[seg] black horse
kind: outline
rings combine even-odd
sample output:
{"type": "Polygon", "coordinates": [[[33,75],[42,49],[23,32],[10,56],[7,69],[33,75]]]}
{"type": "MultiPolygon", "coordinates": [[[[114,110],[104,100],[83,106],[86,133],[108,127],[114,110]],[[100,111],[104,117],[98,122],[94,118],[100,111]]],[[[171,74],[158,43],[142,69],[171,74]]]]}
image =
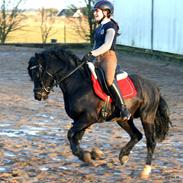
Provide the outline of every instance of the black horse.
{"type": "MultiPolygon", "coordinates": [[[[34,83],[34,95],[36,100],[43,100],[47,99],[50,92],[55,85],[59,85],[63,93],[65,105],[65,110],[69,117],[73,119],[73,124],[68,133],[68,137],[73,154],[77,156],[81,160],[85,162],[90,162],[96,158],[97,152],[84,151],[80,146],[80,141],[82,138],[86,129],[94,123],[104,122],[104,119],[100,113],[105,102],[98,98],[95,94],[92,87],[89,73],[85,62],[77,57],[71,52],[67,50],[59,48],[55,49],[48,49],[40,53],[36,53],[35,56],[30,58],[28,68],[28,72],[34,83]]],[[[142,134],[135,126],[133,120],[135,118],[140,118],[145,134],[147,142],[147,153],[146,164],[142,172],[142,176],[148,177],[151,171],[151,163],[156,144],[156,142],[164,140],[169,130],[169,127],[171,123],[169,116],[169,110],[166,102],[161,95],[158,87],[148,80],[133,73],[130,77],[134,84],[137,90],[137,95],[131,99],[125,100],[127,106],[132,115],[131,119],[127,123],[117,119],[117,124],[123,128],[130,136],[130,141],[120,150],[119,159],[122,165],[127,161],[131,150],[142,138],[142,134]]],[[[112,112],[113,109],[113,104],[110,104],[112,112]]]]}

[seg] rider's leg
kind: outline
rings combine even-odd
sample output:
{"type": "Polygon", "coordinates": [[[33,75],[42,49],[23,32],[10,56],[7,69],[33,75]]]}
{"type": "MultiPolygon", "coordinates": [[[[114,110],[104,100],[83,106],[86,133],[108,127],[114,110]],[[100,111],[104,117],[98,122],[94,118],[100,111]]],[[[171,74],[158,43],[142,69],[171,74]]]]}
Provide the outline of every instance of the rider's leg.
{"type": "Polygon", "coordinates": [[[115,75],[115,73],[117,65],[117,60],[116,55],[114,51],[109,51],[107,52],[101,56],[101,61],[102,59],[101,66],[104,70],[106,78],[107,84],[109,86],[111,86],[113,82],[115,75]]]}
{"type": "Polygon", "coordinates": [[[113,78],[115,78],[115,72],[117,64],[117,60],[115,52],[111,51],[108,51],[104,56],[101,66],[102,66],[104,70],[106,75],[106,79],[110,92],[110,93],[115,105],[117,114],[116,113],[117,117],[122,117],[124,121],[129,119],[131,115],[126,107],[124,103],[124,101],[119,88],[118,85],[117,81],[113,78]]]}
{"type": "Polygon", "coordinates": [[[124,121],[125,120],[129,120],[131,116],[131,115],[126,107],[126,105],[125,104],[119,88],[116,80],[116,78],[109,88],[110,94],[115,104],[116,109],[116,113],[117,117],[122,117],[124,121]]]}

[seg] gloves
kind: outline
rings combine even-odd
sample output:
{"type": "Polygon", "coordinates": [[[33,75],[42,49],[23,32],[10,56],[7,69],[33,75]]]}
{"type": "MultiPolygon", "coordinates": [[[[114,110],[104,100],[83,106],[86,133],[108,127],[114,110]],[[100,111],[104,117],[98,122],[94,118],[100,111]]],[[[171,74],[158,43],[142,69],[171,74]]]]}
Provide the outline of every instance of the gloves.
{"type": "Polygon", "coordinates": [[[86,62],[87,60],[89,62],[93,62],[95,58],[95,56],[93,56],[91,52],[87,53],[82,59],[82,61],[86,62]]]}

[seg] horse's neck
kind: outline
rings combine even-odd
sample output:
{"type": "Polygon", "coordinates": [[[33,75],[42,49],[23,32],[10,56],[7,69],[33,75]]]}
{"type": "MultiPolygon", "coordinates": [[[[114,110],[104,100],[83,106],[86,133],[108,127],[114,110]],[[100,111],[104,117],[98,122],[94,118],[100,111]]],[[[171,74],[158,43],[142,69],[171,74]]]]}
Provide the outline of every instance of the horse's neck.
{"type": "MultiPolygon", "coordinates": [[[[64,95],[72,95],[77,92],[75,91],[81,90],[82,92],[86,92],[85,91],[86,86],[88,88],[90,84],[89,77],[87,72],[83,66],[82,68],[81,68],[76,71],[61,83],[60,82],[60,87],[64,95]]],[[[70,71],[72,71],[71,69],[70,71]]]]}

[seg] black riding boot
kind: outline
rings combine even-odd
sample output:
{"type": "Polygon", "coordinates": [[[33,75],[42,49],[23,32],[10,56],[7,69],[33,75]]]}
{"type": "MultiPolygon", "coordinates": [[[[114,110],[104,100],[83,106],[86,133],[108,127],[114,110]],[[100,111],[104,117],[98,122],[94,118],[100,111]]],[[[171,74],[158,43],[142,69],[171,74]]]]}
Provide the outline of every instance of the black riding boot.
{"type": "Polygon", "coordinates": [[[131,115],[126,107],[124,103],[124,101],[119,88],[118,84],[116,80],[114,80],[114,81],[110,87],[109,88],[110,94],[114,102],[116,108],[115,112],[116,110],[116,117],[121,117],[125,122],[125,120],[129,120],[131,116],[131,115]]]}

